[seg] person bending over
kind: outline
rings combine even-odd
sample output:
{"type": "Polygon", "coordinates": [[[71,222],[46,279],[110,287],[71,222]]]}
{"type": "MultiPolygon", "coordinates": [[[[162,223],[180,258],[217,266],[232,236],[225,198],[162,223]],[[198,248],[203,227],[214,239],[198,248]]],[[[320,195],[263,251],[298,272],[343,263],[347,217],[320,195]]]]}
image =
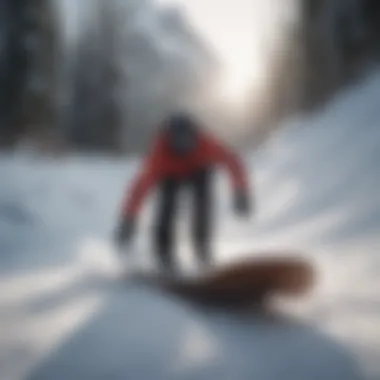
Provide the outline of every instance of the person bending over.
{"type": "Polygon", "coordinates": [[[178,201],[181,191],[185,189],[190,190],[193,199],[192,206],[192,237],[196,255],[203,268],[210,265],[212,261],[210,249],[213,222],[212,217],[213,203],[215,196],[212,191],[211,181],[216,167],[221,165],[229,172],[234,196],[234,209],[239,215],[246,216],[251,212],[249,193],[248,178],[242,161],[235,153],[221,143],[217,138],[202,130],[192,118],[186,113],[179,113],[169,117],[160,129],[140,171],[123,201],[121,216],[116,231],[116,244],[123,249],[130,241],[136,229],[136,222],[141,208],[149,193],[156,188],[159,192],[156,221],[154,231],[154,250],[158,257],[160,268],[165,273],[172,274],[176,272],[177,268],[174,255],[174,234],[176,218],[179,207],[178,201]]]}

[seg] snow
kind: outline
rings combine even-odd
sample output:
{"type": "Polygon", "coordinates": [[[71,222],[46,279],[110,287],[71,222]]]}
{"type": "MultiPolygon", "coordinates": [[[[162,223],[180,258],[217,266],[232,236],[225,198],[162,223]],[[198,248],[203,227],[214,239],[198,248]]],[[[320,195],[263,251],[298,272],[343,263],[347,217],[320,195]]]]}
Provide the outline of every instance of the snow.
{"type": "MultiPolygon", "coordinates": [[[[380,375],[380,254],[380,200],[378,193],[380,178],[377,163],[380,158],[380,130],[377,125],[380,112],[380,72],[375,72],[362,82],[337,97],[325,109],[314,115],[289,121],[279,134],[256,154],[246,157],[254,178],[257,214],[247,221],[235,219],[230,210],[229,187],[225,177],[221,174],[218,185],[217,236],[215,247],[219,261],[232,260],[239,256],[253,255],[263,249],[296,249],[315,263],[320,275],[320,282],[311,298],[292,306],[289,311],[296,316],[278,323],[252,316],[203,312],[145,289],[126,286],[117,281],[120,267],[110,239],[125,186],[137,170],[137,163],[103,157],[67,157],[47,160],[29,151],[1,155],[0,174],[3,180],[0,189],[0,369],[1,380],[88,379],[256,379],[264,380],[325,379],[377,379],[380,375]]],[[[150,205],[144,211],[134,259],[141,265],[152,264],[147,236],[152,222],[150,205]]],[[[190,248],[187,243],[186,218],[178,226],[182,240],[181,253],[184,265],[191,263],[190,248]]]]}

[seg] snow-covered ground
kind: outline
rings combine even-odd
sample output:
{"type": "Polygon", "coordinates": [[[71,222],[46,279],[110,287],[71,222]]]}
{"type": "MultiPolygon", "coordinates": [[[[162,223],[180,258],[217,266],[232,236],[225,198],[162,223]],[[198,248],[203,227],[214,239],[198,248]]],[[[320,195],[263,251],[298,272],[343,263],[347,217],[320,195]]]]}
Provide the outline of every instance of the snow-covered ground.
{"type": "MultiPolygon", "coordinates": [[[[245,379],[276,380],[321,379],[326,380],[380,378],[380,235],[380,175],[377,165],[380,160],[380,73],[376,72],[361,84],[333,100],[326,109],[311,117],[294,120],[255,156],[247,157],[255,183],[257,214],[249,221],[236,220],[230,212],[228,185],[224,177],[220,177],[217,240],[215,248],[220,261],[233,259],[239,255],[253,254],[260,248],[297,248],[315,262],[320,274],[320,282],[312,297],[294,309],[302,323],[278,324],[252,317],[213,313],[206,314],[145,289],[127,288],[116,281],[118,266],[109,241],[125,186],[135,171],[137,164],[99,157],[70,157],[46,160],[25,152],[1,156],[0,164],[0,380],[167,379],[245,379]]],[[[148,262],[150,211],[148,207],[144,215],[138,241],[139,258],[148,262]]],[[[185,264],[189,261],[188,248],[183,244],[182,256],[185,264]]],[[[181,237],[186,233],[184,222],[179,224],[181,237]]]]}

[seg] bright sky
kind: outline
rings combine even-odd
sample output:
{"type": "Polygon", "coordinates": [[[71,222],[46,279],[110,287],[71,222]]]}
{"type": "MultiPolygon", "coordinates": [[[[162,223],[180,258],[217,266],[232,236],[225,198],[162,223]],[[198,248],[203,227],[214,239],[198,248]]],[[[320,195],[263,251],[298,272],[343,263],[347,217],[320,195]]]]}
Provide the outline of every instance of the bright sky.
{"type": "MultiPolygon", "coordinates": [[[[209,44],[215,51],[226,68],[225,82],[221,84],[220,94],[230,99],[238,101],[251,86],[260,86],[267,64],[265,58],[267,53],[272,50],[275,43],[281,33],[281,25],[294,17],[294,5],[298,0],[155,0],[158,4],[169,5],[178,5],[184,8],[187,17],[196,30],[209,44]]],[[[70,16],[66,21],[69,34],[75,34],[80,8],[90,5],[85,0],[56,0],[70,16]]]]}
{"type": "Polygon", "coordinates": [[[240,97],[252,83],[258,83],[263,74],[263,70],[265,66],[264,53],[267,49],[266,45],[274,23],[274,16],[273,12],[278,4],[278,0],[161,0],[156,0],[161,4],[177,4],[185,8],[189,20],[199,33],[210,43],[226,66],[226,79],[222,89],[228,97],[240,97]]]}

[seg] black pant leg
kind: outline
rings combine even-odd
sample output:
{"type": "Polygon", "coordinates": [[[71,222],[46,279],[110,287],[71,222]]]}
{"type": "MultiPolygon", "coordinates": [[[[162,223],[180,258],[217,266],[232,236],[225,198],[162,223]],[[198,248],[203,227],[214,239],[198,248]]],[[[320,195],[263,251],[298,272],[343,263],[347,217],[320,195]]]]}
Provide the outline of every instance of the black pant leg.
{"type": "Polygon", "coordinates": [[[155,230],[155,237],[154,241],[155,245],[155,250],[158,256],[160,266],[165,270],[174,270],[174,265],[173,248],[175,236],[174,235],[175,218],[177,209],[177,201],[180,184],[180,182],[175,179],[169,178],[163,181],[159,190],[157,216],[155,230]]]}
{"type": "Polygon", "coordinates": [[[212,180],[211,182],[212,173],[211,169],[204,169],[199,171],[192,177],[191,182],[193,194],[193,216],[192,225],[193,243],[195,248],[195,252],[199,260],[204,264],[209,264],[211,260],[210,243],[212,228],[212,180]]]}

